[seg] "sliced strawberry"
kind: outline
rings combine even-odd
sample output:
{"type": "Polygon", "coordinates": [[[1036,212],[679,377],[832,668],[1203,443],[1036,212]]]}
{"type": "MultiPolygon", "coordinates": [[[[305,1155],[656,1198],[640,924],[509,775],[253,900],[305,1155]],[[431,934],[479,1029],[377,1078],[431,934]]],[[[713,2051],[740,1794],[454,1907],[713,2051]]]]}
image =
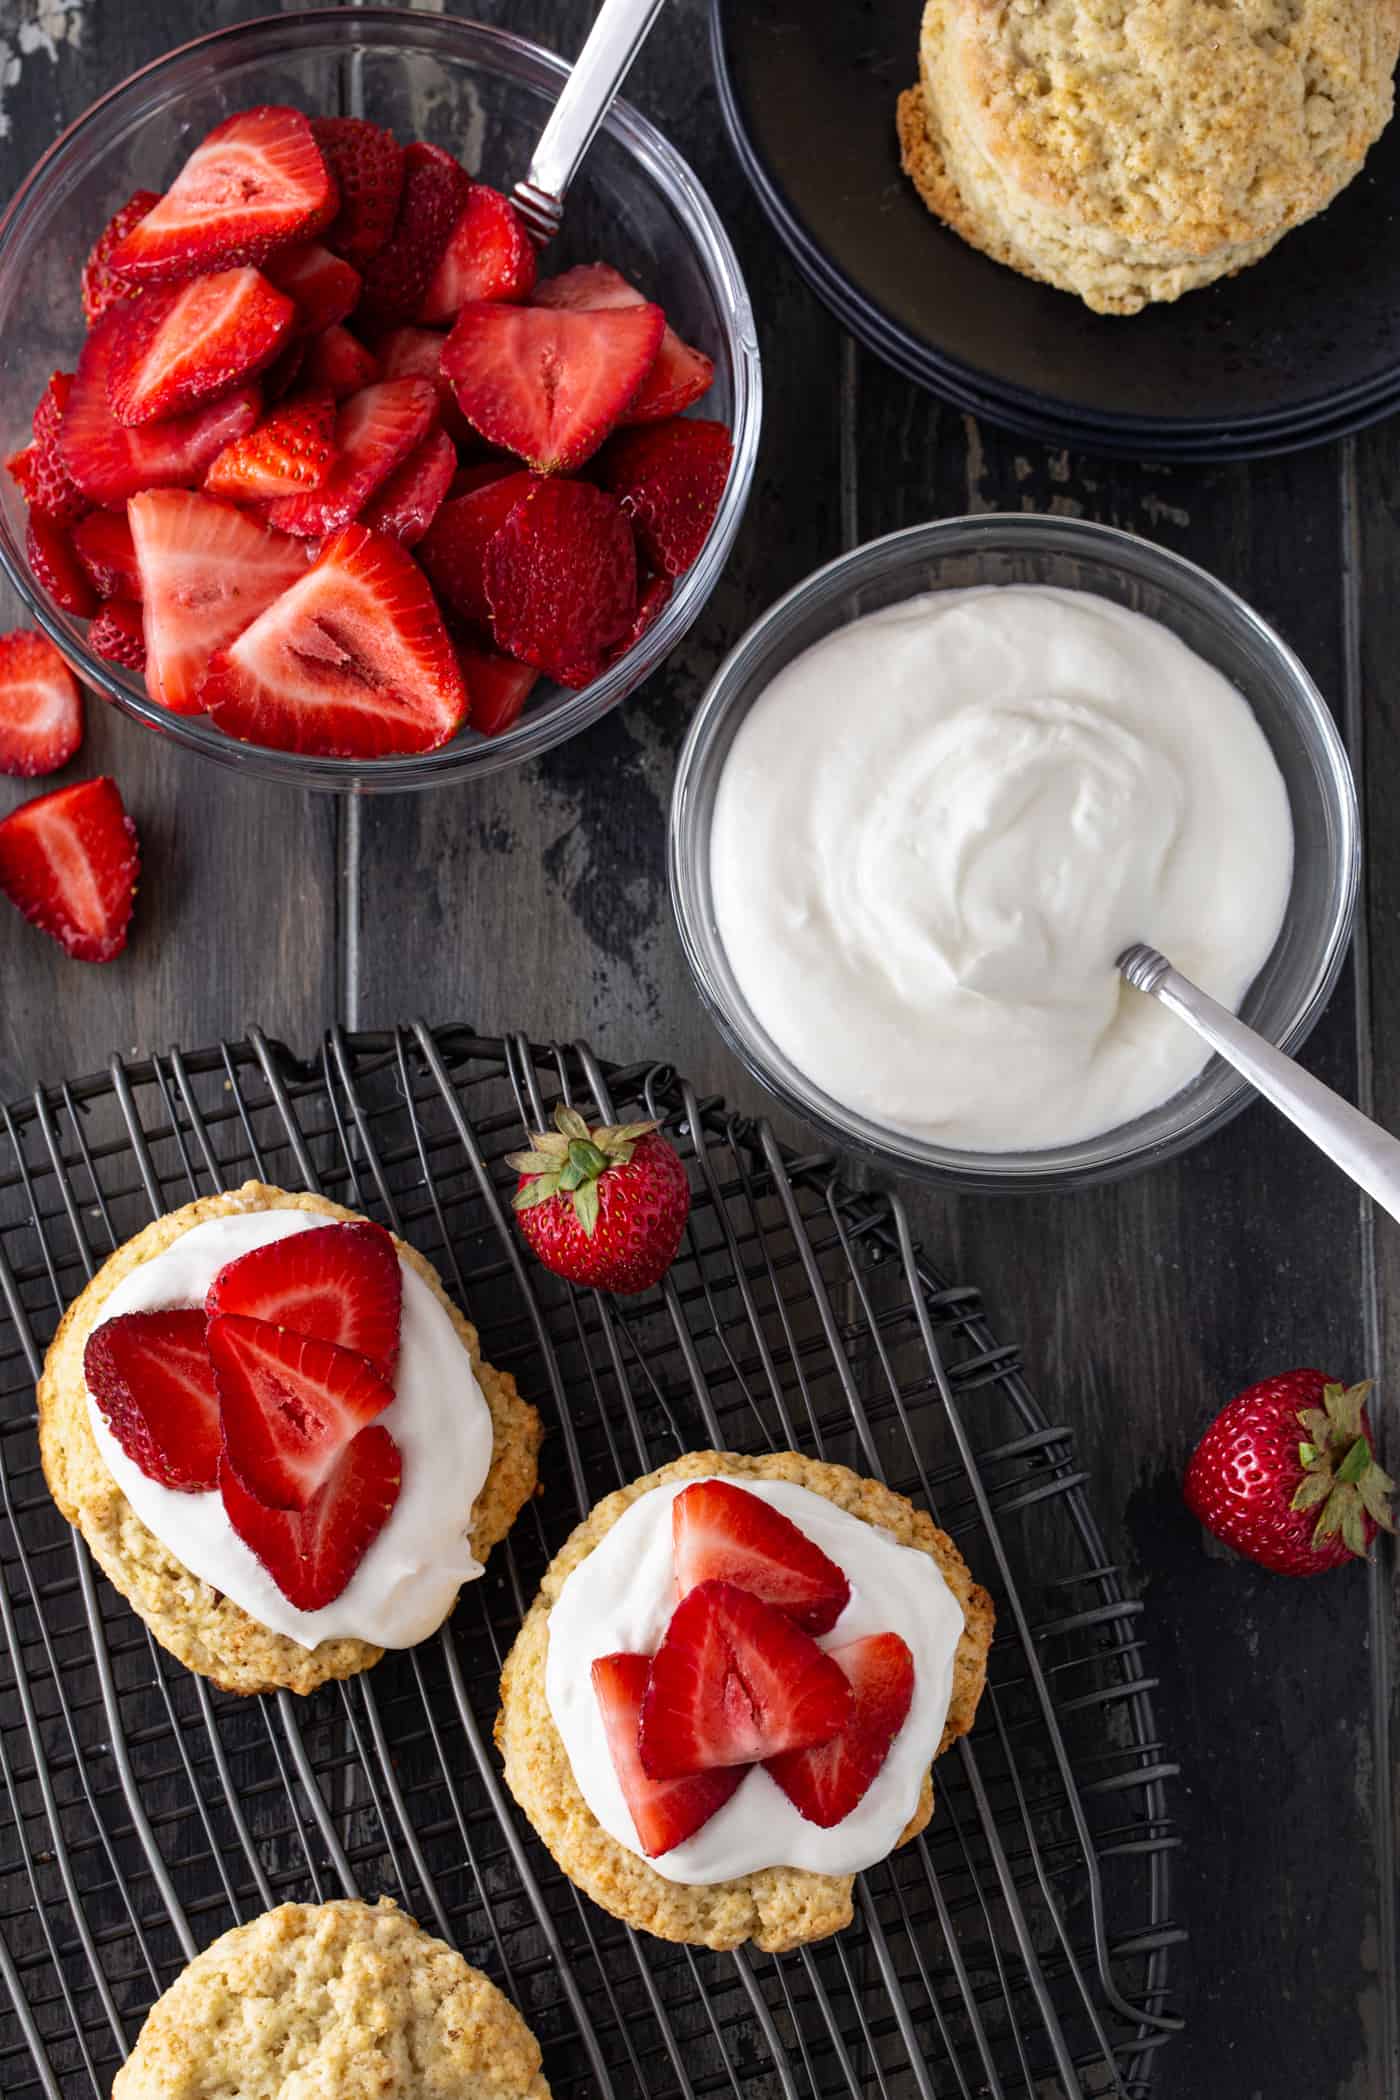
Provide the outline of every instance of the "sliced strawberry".
{"type": "Polygon", "coordinates": [[[536,282],[536,251],[518,211],[508,199],[485,184],[472,183],[448,242],[417,312],[417,320],[425,325],[452,321],[469,301],[513,302],[526,298],[536,282]]]}
{"type": "Polygon", "coordinates": [[[261,502],[319,487],[325,480],[337,455],[334,437],[336,414],[335,398],[328,388],[313,388],[277,406],[255,428],[225,448],[212,463],[204,480],[207,492],[241,502],[261,502]]]}
{"type": "Polygon", "coordinates": [[[886,1631],[826,1652],[849,1680],[855,1698],[851,1717],[844,1729],[824,1745],[782,1752],[765,1760],[765,1768],[806,1820],[828,1829],[844,1820],[859,1803],[884,1764],[894,1739],[909,1715],[916,1677],[911,1650],[899,1635],[886,1631]]]}
{"type": "MultiPolygon", "coordinates": [[[[630,424],[680,415],[706,393],[713,380],[714,364],[709,357],[685,343],[667,323],[655,360],[622,420],[630,424]]],[[[586,312],[642,304],[645,296],[612,266],[602,262],[581,265],[537,285],[531,303],[586,312]]]]}
{"type": "Polygon", "coordinates": [[[88,323],[92,324],[113,304],[139,296],[139,287],[116,274],[110,267],[110,256],[130,232],[161,200],[161,192],[139,189],[116,213],[100,236],[89,256],[82,272],[81,289],[83,309],[88,323]]]}
{"type": "Polygon", "coordinates": [[[443,368],[469,421],[489,442],[519,454],[538,472],[568,472],[590,457],[622,417],[655,358],[665,323],[661,308],[645,304],[615,310],[580,312],[473,302],[462,309],[443,354],[443,368]]]}
{"type": "Polygon", "coordinates": [[[221,1441],[219,1403],[206,1337],[206,1317],[202,1308],[120,1314],[95,1327],[84,1349],[84,1379],[95,1404],[123,1453],[148,1477],[166,1487],[187,1492],[206,1492],[217,1486],[221,1441]]]}
{"type": "Polygon", "coordinates": [[[266,1243],[222,1267],[205,1297],[208,1315],[237,1314],[313,1336],[369,1359],[387,1379],[392,1379],[397,1361],[401,1318],[402,1276],[391,1235],[377,1224],[361,1220],[314,1228],[266,1243]]]}
{"type": "Polygon", "coordinates": [[[468,696],[468,725],[486,737],[502,734],[519,716],[540,674],[533,668],[484,645],[463,641],[455,642],[457,658],[468,696]]]}
{"type": "Polygon", "coordinates": [[[53,643],[35,630],[19,630],[0,636],[0,774],[34,776],[56,771],[69,762],[81,744],[83,732],[82,702],[77,682],[53,643]]]}
{"type": "Polygon", "coordinates": [[[362,288],[359,274],[349,263],[322,245],[312,243],[281,250],[267,259],[263,271],[269,281],[295,303],[296,315],[292,333],[295,339],[317,334],[342,322],[355,306],[362,288]]]}
{"type": "Polygon", "coordinates": [[[350,398],[339,408],[334,435],[337,457],[329,474],[316,490],[277,500],[269,515],[280,530],[316,540],[335,532],[357,518],[375,492],[401,462],[424,440],[437,417],[437,395],[431,382],[413,378],[378,382],[350,398]]]}
{"type": "Polygon", "coordinates": [[[147,685],[152,698],[179,714],[200,712],[197,688],[213,654],[233,640],[308,568],[304,545],[274,532],[244,512],[204,494],[180,490],[157,490],[132,498],[128,511],[141,581],[147,654],[147,685]]]}
{"type": "Polygon", "coordinates": [[[675,1778],[715,1767],[749,1763],[826,1741],[848,1724],[853,1706],[851,1689],[840,1667],[782,1613],[729,1582],[708,1581],[689,1591],[676,1607],[653,1661],[640,1715],[639,1754],[644,1772],[653,1779],[675,1778]]]}
{"type": "Polygon", "coordinates": [[[329,542],[313,569],[212,662],[200,697],[219,726],[234,737],[286,749],[359,759],[435,748],[454,733],[466,712],[466,692],[435,599],[415,561],[392,541],[353,524],[329,542]]]}
{"type": "Polygon", "coordinates": [[[444,431],[436,428],[385,481],[364,514],[364,522],[373,530],[390,536],[406,547],[416,546],[423,538],[446,497],[457,470],[457,456],[451,441],[444,431]]]}
{"type": "Polygon", "coordinates": [[[8,455],[5,462],[6,470],[17,487],[26,506],[31,508],[42,507],[39,502],[40,451],[38,445],[32,442],[8,455]]]}
{"type": "Polygon", "coordinates": [[[637,610],[636,549],[622,509],[610,496],[584,482],[544,479],[528,490],[487,544],[484,557],[485,586],[496,641],[504,650],[569,685],[586,685],[603,666],[611,648],[630,630],[637,610]]]}
{"type": "Polygon", "coordinates": [[[258,264],[278,247],[309,239],[330,223],[339,208],[336,188],[305,115],[292,108],[266,104],[235,114],[210,132],[187,161],[163,197],[113,247],[105,260],[117,275],[139,285],[164,284],[244,264],[258,264]]]}
{"type": "Polygon", "coordinates": [[[98,510],[90,513],[71,529],[70,537],[74,552],[93,586],[101,598],[140,599],[141,585],[129,522],[124,515],[98,510]]]}
{"type": "Polygon", "coordinates": [[[338,401],[343,400],[375,382],[381,375],[379,360],[343,326],[334,325],[307,345],[304,371],[306,380],[312,387],[327,387],[338,401]]]}
{"type": "Polygon", "coordinates": [[[89,627],[88,645],[92,653],[137,673],[144,672],[147,660],[142,609],[139,604],[125,599],[114,599],[106,602],[89,627]]]}
{"type": "Polygon", "coordinates": [[[390,239],[397,217],[403,181],[404,152],[392,132],[355,117],[319,117],[311,119],[312,131],[335,180],[340,199],[340,210],[324,234],[325,245],[359,269],[377,254],[390,239]]]}
{"type": "Polygon", "coordinates": [[[40,510],[58,526],[72,526],[91,509],[88,500],[71,478],[59,442],[61,426],[71,393],[73,374],[54,372],[33,415],[33,443],[6,462],[29,507],[40,510]]]}
{"type": "Polygon", "coordinates": [[[659,1857],[694,1834],[729,1800],[747,1775],[747,1766],[721,1768],[665,1780],[648,1778],[638,1754],[639,1719],[650,1672],[650,1659],[642,1654],[620,1652],[595,1659],[590,1672],[614,1768],[643,1851],[650,1857],[659,1857]]]}
{"type": "Polygon", "coordinates": [[[699,419],[679,419],[621,432],[609,442],[595,469],[601,484],[615,494],[632,520],[641,552],[655,569],[673,577],[683,574],[697,558],[713,523],[728,477],[733,451],[729,430],[721,423],[699,419]]]}
{"type": "Polygon", "coordinates": [[[492,612],[486,595],[485,560],[487,546],[520,500],[536,486],[534,478],[522,472],[494,474],[444,503],[419,547],[418,558],[442,600],[464,619],[488,628],[492,612]]]}
{"type": "Polygon", "coordinates": [[[298,382],[306,365],[308,346],[307,341],[293,338],[285,342],[278,354],[261,375],[260,386],[264,404],[270,406],[280,402],[298,382]]]}
{"type": "Polygon", "coordinates": [[[80,618],[90,617],[97,609],[97,597],[64,529],[39,511],[31,511],[26,523],[26,552],[30,568],[36,580],[58,606],[80,618]]]}
{"type": "Polygon", "coordinates": [[[329,1477],[350,1441],[393,1402],[394,1386],[369,1359],[327,1341],[256,1318],[221,1312],[208,1321],[208,1346],[220,1399],[224,1451],[239,1480],[261,1501],[274,1508],[304,1510],[329,1477]]]}
{"type": "Polygon", "coordinates": [[[433,146],[415,142],[405,150],[403,186],[393,232],[385,246],[366,264],[359,318],[368,330],[389,328],[414,318],[442,257],[472,186],[470,177],[449,152],[433,146]]]}
{"type": "Polygon", "coordinates": [[[94,504],[122,512],[129,496],[146,489],[197,484],[216,453],[255,423],[261,406],[257,387],[241,388],[221,401],[188,415],[130,430],[117,422],[108,402],[107,377],[115,335],[122,322],[122,308],[107,313],[93,328],[84,344],[59,437],[63,458],[76,484],[94,504]]]}
{"type": "Polygon", "coordinates": [[[373,1424],[352,1440],[328,1480],[304,1512],[268,1509],[247,1491],[227,1460],[220,1464],[220,1489],[229,1522],[295,1607],[308,1612],[323,1608],[341,1594],[393,1511],[402,1481],[401,1455],[393,1437],[382,1425],[373,1424]]]}
{"type": "Polygon", "coordinates": [[[670,577],[652,575],[640,583],[636,612],[631,629],[611,653],[610,661],[615,660],[632,648],[652,626],[669,601],[674,587],[670,577]]]}
{"type": "Polygon", "coordinates": [[[151,290],[118,313],[107,372],[109,402],[118,422],[130,426],[168,419],[228,393],[232,387],[257,375],[276,355],[296,316],[295,303],[255,269],[246,267],[199,277],[185,284],[151,290]]]}
{"type": "Polygon", "coordinates": [[[831,1630],[850,1599],[850,1585],[842,1570],[793,1521],[764,1499],[724,1479],[697,1481],[683,1489],[671,1505],[676,1587],[679,1598],[704,1581],[723,1580],[750,1591],[814,1636],[831,1630]]]}
{"type": "Polygon", "coordinates": [[[134,899],[139,853],[136,833],[112,779],[99,777],[45,794],[20,806],[0,821],[0,891],[39,929],[51,935],[75,959],[105,963],[125,949],[134,899]]]}
{"type": "Polygon", "coordinates": [[[377,345],[382,378],[394,378],[412,376],[430,378],[438,389],[441,420],[448,434],[459,447],[480,451],[481,440],[461,411],[452,388],[441,369],[442,353],[447,339],[444,333],[417,327],[399,327],[379,339],[377,345]]]}

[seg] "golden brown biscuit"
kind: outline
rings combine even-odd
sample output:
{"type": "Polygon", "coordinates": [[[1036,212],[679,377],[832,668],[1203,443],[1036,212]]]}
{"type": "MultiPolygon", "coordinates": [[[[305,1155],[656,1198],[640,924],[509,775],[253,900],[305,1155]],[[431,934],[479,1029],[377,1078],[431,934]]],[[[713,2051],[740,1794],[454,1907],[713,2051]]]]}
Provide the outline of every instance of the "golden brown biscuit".
{"type": "MultiPolygon", "coordinates": [[[[274,1209],[303,1210],[346,1221],[360,1215],[313,1193],[292,1193],[251,1181],[235,1192],[200,1199],[156,1220],[114,1253],[69,1308],[50,1347],[37,1391],[41,1459],[50,1490],[63,1515],[80,1530],[105,1573],[176,1659],[228,1691],[248,1694],[282,1688],[305,1694],[327,1680],[354,1675],[379,1661],[383,1649],[355,1639],[330,1640],[309,1651],[256,1622],[237,1605],[183,1567],[135,1514],[102,1458],[91,1424],[83,1364],[88,1337],[101,1320],[103,1306],[122,1279],[199,1223],[231,1214],[274,1209]]],[[[541,1427],[536,1411],[518,1397],[513,1379],[481,1360],[477,1331],[448,1298],[434,1268],[412,1246],[395,1239],[399,1254],[442,1302],[470,1358],[493,1421],[493,1458],[472,1513],[472,1550],[480,1562],[507,1531],[535,1486],[541,1427]]]]}
{"type": "Polygon", "coordinates": [[[192,1961],[149,2013],[134,2050],[114,2080],[114,2100],[348,2100],[549,2100],[539,2045],[516,2009],[488,1979],[383,1898],[375,1907],[349,1899],[314,1905],[286,1904],[226,1933],[192,1961]]]}
{"type": "MultiPolygon", "coordinates": [[[[548,1569],[503,1670],[496,1738],[512,1793],[562,1870],[606,1911],[659,1937],[724,1950],[751,1940],[764,1951],[780,1952],[834,1933],[851,1921],[853,1875],[824,1875],[780,1865],[730,1881],[698,1887],[669,1880],[602,1828],[584,1801],[548,1705],[545,1678],[551,1609],[565,1581],[637,1498],[667,1482],[722,1474],[795,1482],[934,1559],[964,1612],[965,1629],[956,1649],[951,1700],[939,1754],[971,1727],[984,1682],[994,1615],[991,1599],[972,1579],[952,1540],[906,1498],[848,1469],[788,1452],[755,1456],[701,1451],[688,1454],[603,1499],[575,1530],[548,1569]]],[[[900,1844],[923,1830],[934,1810],[931,1775],[900,1844]]]]}

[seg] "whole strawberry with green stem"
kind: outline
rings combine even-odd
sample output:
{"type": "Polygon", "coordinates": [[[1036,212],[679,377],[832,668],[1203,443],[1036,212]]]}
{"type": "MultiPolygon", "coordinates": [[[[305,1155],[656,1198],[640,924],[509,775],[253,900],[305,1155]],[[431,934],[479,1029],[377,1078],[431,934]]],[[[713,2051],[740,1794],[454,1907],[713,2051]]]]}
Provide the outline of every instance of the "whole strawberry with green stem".
{"type": "Polygon", "coordinates": [[[573,1284],[627,1294],[642,1292],[661,1280],[677,1254],[690,1205],[689,1185],[682,1161],[652,1121],[591,1127],[579,1112],[561,1103],[555,1110],[555,1130],[532,1136],[530,1151],[509,1155],[507,1161],[521,1176],[512,1200],[523,1234],[543,1265],[573,1284]]]}
{"type": "Polygon", "coordinates": [[[1254,1385],[1229,1402],[1211,1424],[1188,1463],[1183,1489],[1188,1506],[1207,1529],[1245,1556],[1274,1571],[1295,1576],[1310,1575],[1366,1556],[1377,1529],[1395,1530],[1388,1502],[1394,1483],[1376,1462],[1366,1404],[1370,1381],[1347,1387],[1314,1369],[1298,1369],[1254,1385]]]}

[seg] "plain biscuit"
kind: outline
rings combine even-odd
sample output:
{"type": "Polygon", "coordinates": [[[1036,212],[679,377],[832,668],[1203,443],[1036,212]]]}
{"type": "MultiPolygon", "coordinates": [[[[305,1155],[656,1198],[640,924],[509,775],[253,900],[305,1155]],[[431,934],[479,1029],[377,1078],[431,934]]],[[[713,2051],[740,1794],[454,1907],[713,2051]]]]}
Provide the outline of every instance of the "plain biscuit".
{"type": "MultiPolygon", "coordinates": [[[[984,1682],[994,1614],[990,1598],[973,1580],[951,1540],[905,1498],[851,1470],[788,1452],[757,1456],[699,1451],[688,1454],[601,1500],[552,1561],[504,1667],[496,1735],[510,1790],[560,1867],[584,1892],[612,1915],[665,1939],[722,1950],[750,1941],[767,1952],[783,1951],[837,1932],[851,1920],[853,1877],[824,1875],[779,1865],[727,1882],[702,1887],[670,1881],[600,1827],[583,1799],[549,1709],[545,1686],[550,1611],[566,1579],[636,1499],[666,1482],[721,1474],[795,1482],[934,1559],[964,1612],[965,1628],[955,1654],[953,1690],[940,1752],[971,1727],[984,1682]]],[[[918,1835],[934,1812],[931,1775],[901,1844],[918,1835]]]]}
{"type": "MultiPolygon", "coordinates": [[[[304,1694],[330,1679],[350,1677],[378,1662],[382,1649],[354,1639],[327,1640],[311,1651],[263,1626],[176,1560],[133,1511],[101,1456],[91,1424],[82,1360],[88,1338],[101,1319],[103,1306],[122,1279],[198,1224],[217,1217],[262,1210],[307,1210],[331,1219],[352,1220],[360,1215],[316,1195],[249,1182],[233,1193],[206,1197],[159,1218],[114,1252],[69,1308],[50,1347],[37,1391],[41,1459],[50,1490],[63,1515],[79,1529],[108,1577],[176,1659],[226,1690],[246,1694],[283,1688],[304,1694]]],[[[472,1549],[479,1562],[506,1533],[535,1486],[541,1426],[535,1410],[519,1398],[512,1378],[482,1361],[476,1330],[449,1300],[434,1269],[414,1248],[396,1239],[397,1252],[442,1302],[467,1352],[492,1416],[494,1456],[472,1512],[472,1549]]]]}

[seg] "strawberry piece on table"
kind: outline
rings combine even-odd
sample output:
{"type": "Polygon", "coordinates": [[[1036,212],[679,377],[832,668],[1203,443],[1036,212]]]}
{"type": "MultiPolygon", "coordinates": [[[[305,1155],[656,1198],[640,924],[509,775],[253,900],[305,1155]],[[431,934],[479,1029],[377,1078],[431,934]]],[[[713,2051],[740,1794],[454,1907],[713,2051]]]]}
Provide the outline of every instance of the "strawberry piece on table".
{"type": "Polygon", "coordinates": [[[314,567],[212,662],[200,695],[217,725],[235,737],[284,749],[352,759],[433,750],[455,732],[466,713],[467,695],[436,601],[416,562],[393,541],[353,524],[328,543],[314,567]]]}
{"type": "Polygon", "coordinates": [[[541,479],[522,498],[486,545],[483,576],[495,639],[503,649],[573,687],[588,684],[604,666],[611,648],[630,631],[637,611],[636,551],[627,520],[614,498],[584,482],[541,479]]]}
{"type": "Polygon", "coordinates": [[[638,1752],[639,1716],[652,1665],[647,1655],[622,1652],[597,1658],[592,1665],[591,1676],[613,1765],[641,1846],[647,1857],[659,1857],[697,1832],[731,1797],[747,1775],[747,1766],[719,1768],[663,1781],[647,1777],[638,1752]]]}
{"type": "Polygon", "coordinates": [[[257,265],[278,247],[309,239],[329,224],[340,207],[335,185],[305,115],[292,108],[268,104],[235,114],[211,131],[193,153],[162,198],[110,249],[105,262],[116,275],[139,285],[165,284],[239,265],[257,265]]]}
{"type": "Polygon", "coordinates": [[[229,1462],[220,1463],[220,1490],[230,1524],[296,1608],[309,1612],[323,1608],[339,1596],[388,1520],[397,1501],[402,1479],[401,1454],[389,1430],[375,1423],[354,1437],[323,1487],[304,1511],[281,1511],[262,1504],[242,1485],[229,1462]]]}
{"type": "Polygon", "coordinates": [[[359,318],[368,330],[385,329],[413,319],[434,276],[472,186],[470,177],[450,153],[433,146],[415,142],[405,149],[403,186],[393,232],[385,246],[366,265],[359,318]]]}
{"type": "MultiPolygon", "coordinates": [[[[684,342],[667,323],[655,360],[622,420],[629,424],[677,416],[707,393],[714,377],[713,359],[684,342]]],[[[645,296],[612,266],[601,262],[581,265],[536,285],[532,304],[585,312],[643,304],[645,296]]]]}
{"type": "Polygon", "coordinates": [[[120,307],[105,315],[94,327],[83,346],[59,437],[64,460],[75,482],[93,504],[123,512],[129,497],[147,489],[197,484],[218,451],[257,422],[261,400],[256,386],[241,388],[220,401],[183,416],[133,429],[118,423],[108,402],[107,379],[116,332],[123,321],[120,307]]]}
{"type": "Polygon", "coordinates": [[[735,1585],[714,1580],[697,1586],[677,1605],[652,1663],[641,1711],[638,1746],[643,1771],[653,1779],[675,1778],[717,1767],[751,1763],[828,1741],[849,1724],[853,1708],[852,1688],[841,1668],[787,1617],[735,1585]]]}
{"type": "Polygon", "coordinates": [[[132,498],[128,512],[141,580],[147,657],[147,684],[151,697],[177,714],[201,712],[198,687],[213,655],[234,639],[308,569],[305,545],[278,533],[232,505],[190,490],[157,490],[132,498]]]}
{"type": "Polygon", "coordinates": [[[677,1596],[710,1579],[724,1580],[745,1589],[784,1613],[810,1635],[823,1634],[833,1628],[849,1600],[850,1585],[843,1571],[792,1520],[763,1498],[724,1479],[697,1481],[683,1489],[671,1506],[677,1596]]]}
{"type": "Polygon", "coordinates": [[[208,1492],[217,1486],[221,1441],[219,1402],[206,1336],[206,1318],[202,1308],[124,1314],[106,1320],[92,1331],[84,1350],[84,1379],[98,1409],[122,1452],[149,1478],[170,1489],[187,1492],[208,1492]]]}
{"type": "Polygon", "coordinates": [[[328,388],[313,388],[275,407],[255,428],[226,447],[211,464],[205,479],[206,492],[240,502],[269,501],[320,487],[337,457],[335,442],[336,403],[328,388]]]}
{"type": "Polygon", "coordinates": [[[31,511],[26,523],[26,553],[30,568],[36,580],[58,606],[80,618],[90,617],[97,609],[98,600],[85,571],[75,554],[68,533],[40,511],[31,511]]]}
{"type": "Polygon", "coordinates": [[[526,298],[536,283],[536,250],[514,204],[488,185],[473,182],[417,313],[418,321],[425,324],[451,322],[466,303],[474,301],[511,302],[526,298]]]}
{"type": "Polygon", "coordinates": [[[124,598],[107,601],[93,620],[88,633],[88,645],[92,653],[136,673],[144,673],[147,660],[143,615],[140,605],[124,598]]]}
{"type": "Polygon", "coordinates": [[[503,734],[519,716],[540,675],[535,669],[484,645],[458,639],[455,647],[468,698],[468,720],[470,727],[487,737],[503,734]]]}
{"type": "Polygon", "coordinates": [[[22,805],[0,821],[0,891],[40,930],[52,936],[74,960],[109,962],[124,950],[133,907],[139,860],[138,838],[112,779],[100,777],[45,794],[22,805]]]}
{"type": "Polygon", "coordinates": [[[161,192],[139,189],[117,212],[102,233],[89,256],[83,270],[81,284],[83,310],[88,323],[92,325],[112,304],[139,297],[139,287],[113,272],[108,259],[126,236],[161,200],[161,192]]]}
{"type": "Polygon", "coordinates": [[[660,308],[650,305],[587,312],[474,302],[462,308],[443,353],[442,367],[469,422],[488,442],[521,455],[538,473],[569,472],[591,456],[621,419],[656,356],[665,320],[660,308]]]}
{"type": "Polygon", "coordinates": [[[359,274],[350,264],[323,245],[312,243],[282,250],[269,257],[263,267],[266,279],[293,301],[296,311],[292,332],[293,340],[320,333],[342,322],[355,307],[362,287],[359,274]]]}
{"type": "Polygon", "coordinates": [[[423,539],[445,498],[457,471],[457,456],[451,440],[443,430],[435,429],[385,481],[363,516],[370,529],[393,538],[406,547],[414,547],[423,539]]]}
{"type": "Polygon", "coordinates": [[[0,774],[28,777],[54,772],[69,762],[81,745],[83,730],[82,702],[77,682],[56,647],[43,635],[30,629],[0,635],[0,774]]]}
{"type": "Polygon", "coordinates": [[[717,513],[730,470],[733,449],[729,431],[723,424],[699,419],[680,419],[628,429],[612,439],[596,464],[600,483],[616,496],[631,519],[642,554],[654,569],[673,578],[686,572],[700,553],[717,513]]]}
{"type": "Polygon", "coordinates": [[[431,381],[412,378],[377,382],[341,404],[333,433],[337,456],[329,474],[315,490],[277,500],[270,511],[270,521],[282,531],[319,540],[351,523],[398,465],[424,441],[437,416],[437,394],[431,381]]]}
{"type": "Polygon", "coordinates": [[[1366,1402],[1370,1382],[1347,1387],[1314,1369],[1298,1369],[1258,1383],[1229,1401],[1211,1424],[1188,1463],[1184,1485],[1186,1503],[1205,1528],[1244,1556],[1277,1573],[1308,1576],[1367,1556],[1377,1529],[1395,1530],[1389,1501],[1394,1484],[1376,1461],[1366,1402]]]}
{"type": "Polygon", "coordinates": [[[8,460],[6,465],[28,504],[61,526],[72,526],[90,510],[88,501],[71,477],[60,444],[60,430],[72,389],[73,375],[55,371],[33,415],[33,442],[8,460]]]}
{"type": "Polygon", "coordinates": [[[255,269],[247,267],[196,278],[187,284],[152,290],[120,311],[115,327],[107,374],[109,402],[119,423],[130,426],[168,419],[228,393],[232,387],[257,375],[276,355],[296,316],[295,304],[255,269]]]}
{"type": "Polygon", "coordinates": [[[333,325],[306,346],[304,373],[309,386],[328,388],[338,402],[343,400],[375,382],[381,375],[380,361],[343,326],[333,325]]]}
{"type": "Polygon", "coordinates": [[[394,1386],[369,1359],[322,1339],[242,1314],[219,1313],[208,1321],[208,1346],[220,1398],[224,1453],[242,1485],[271,1508],[304,1510],[325,1484],[352,1439],[394,1401],[394,1386]]]}
{"type": "Polygon", "coordinates": [[[767,1759],[764,1767],[806,1820],[824,1829],[838,1825],[858,1805],[887,1759],[891,1745],[907,1719],[914,1693],[915,1674],[912,1653],[900,1635],[886,1631],[826,1652],[850,1682],[854,1702],[850,1720],[840,1733],[819,1746],[787,1751],[767,1759]]]}
{"type": "Polygon", "coordinates": [[[506,1156],[520,1176],[512,1202],[523,1235],[544,1265],[574,1284],[628,1294],[644,1291],[660,1280],[676,1257],[689,1211],[690,1193],[683,1162],[652,1121],[591,1128],[577,1111],[562,1103],[556,1105],[553,1131],[531,1135],[529,1152],[506,1156]]]}
{"type": "Polygon", "coordinates": [[[485,561],[488,544],[516,506],[536,484],[533,476],[507,468],[504,472],[490,471],[443,504],[419,547],[418,558],[441,598],[463,619],[488,629],[492,611],[486,594],[485,561]]]}
{"type": "Polygon", "coordinates": [[[397,219],[404,174],[404,151],[391,132],[358,117],[316,117],[311,120],[312,132],[331,171],[341,200],[338,215],[324,232],[325,245],[359,270],[387,244],[397,219]]]}
{"type": "Polygon", "coordinates": [[[92,511],[71,529],[70,537],[74,552],[93,586],[101,598],[140,599],[141,585],[134,544],[126,515],[100,510],[92,511]]]}
{"type": "Polygon", "coordinates": [[[237,1314],[313,1336],[369,1359],[386,1378],[392,1379],[397,1361],[402,1307],[402,1275],[390,1233],[370,1221],[352,1221],[290,1234],[257,1248],[225,1265],[215,1277],[205,1300],[208,1315],[237,1314]]]}

